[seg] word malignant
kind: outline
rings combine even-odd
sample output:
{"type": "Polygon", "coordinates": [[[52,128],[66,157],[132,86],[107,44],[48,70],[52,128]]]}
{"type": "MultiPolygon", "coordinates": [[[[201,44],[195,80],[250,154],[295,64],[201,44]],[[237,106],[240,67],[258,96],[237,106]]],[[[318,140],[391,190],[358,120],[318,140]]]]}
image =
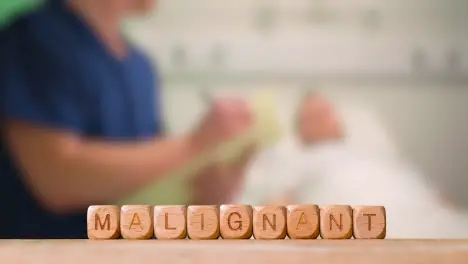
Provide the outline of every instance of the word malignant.
{"type": "Polygon", "coordinates": [[[117,239],[121,237],[125,239],[188,239],[248,239],[252,236],[256,239],[283,239],[287,236],[292,239],[315,239],[319,237],[326,239],[383,239],[386,234],[386,209],[382,206],[361,206],[352,208],[348,205],[326,206],[320,208],[316,205],[262,206],[237,205],[205,206],[185,206],[179,205],[167,206],[128,205],[120,207],[111,205],[89,206],[87,219],[88,223],[88,238],[93,239],[117,239]]]}

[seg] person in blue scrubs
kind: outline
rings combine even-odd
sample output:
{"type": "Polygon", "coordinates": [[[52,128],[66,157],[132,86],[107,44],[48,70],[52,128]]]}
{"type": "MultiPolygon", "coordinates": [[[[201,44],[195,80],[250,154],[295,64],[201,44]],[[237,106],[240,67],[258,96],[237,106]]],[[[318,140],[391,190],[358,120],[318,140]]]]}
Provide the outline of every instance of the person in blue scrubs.
{"type": "MultiPolygon", "coordinates": [[[[146,56],[125,40],[120,33],[120,23],[129,16],[152,10],[153,0],[51,0],[39,9],[18,19],[0,33],[0,111],[2,134],[0,145],[0,238],[86,238],[86,210],[89,205],[111,203],[162,177],[204,151],[223,141],[246,131],[252,123],[250,111],[243,101],[226,99],[213,103],[211,110],[195,131],[179,138],[166,138],[162,130],[159,79],[154,68],[146,56]]],[[[239,170],[245,163],[220,168],[209,168],[194,181],[194,204],[216,204],[228,201],[233,194],[233,187],[241,181],[239,170]]]]}

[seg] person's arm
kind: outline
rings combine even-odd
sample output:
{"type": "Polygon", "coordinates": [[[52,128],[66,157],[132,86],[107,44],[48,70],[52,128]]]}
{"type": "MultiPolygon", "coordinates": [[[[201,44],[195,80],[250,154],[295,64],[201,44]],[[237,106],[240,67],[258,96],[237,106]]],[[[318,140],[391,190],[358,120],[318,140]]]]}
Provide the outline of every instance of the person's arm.
{"type": "Polygon", "coordinates": [[[1,32],[0,47],[0,116],[2,132],[2,141],[7,145],[9,153],[20,169],[23,182],[31,190],[31,194],[47,209],[58,212],[66,212],[80,210],[91,204],[102,203],[109,203],[135,191],[146,183],[164,176],[168,172],[191,159],[197,152],[188,139],[173,139],[167,140],[155,138],[144,142],[119,143],[88,139],[85,132],[87,125],[86,112],[94,90],[90,91],[80,85],[79,73],[72,63],[64,65],[65,60],[59,60],[61,51],[40,49],[42,43],[27,43],[28,37],[22,29],[1,32]]]}
{"type": "Polygon", "coordinates": [[[11,151],[23,170],[24,180],[27,185],[40,202],[50,210],[63,211],[78,209],[94,203],[102,203],[116,200],[130,194],[148,183],[161,178],[177,167],[191,160],[199,152],[191,142],[189,137],[177,139],[155,139],[142,142],[120,143],[88,140],[82,139],[70,133],[39,127],[11,120],[4,125],[5,138],[11,151]]]}

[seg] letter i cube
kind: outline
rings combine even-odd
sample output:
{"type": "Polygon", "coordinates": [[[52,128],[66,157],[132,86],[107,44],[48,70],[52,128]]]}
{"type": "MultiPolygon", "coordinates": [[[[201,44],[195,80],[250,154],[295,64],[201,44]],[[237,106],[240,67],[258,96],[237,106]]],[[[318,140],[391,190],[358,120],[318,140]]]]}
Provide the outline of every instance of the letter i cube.
{"type": "Polygon", "coordinates": [[[189,206],[187,210],[187,229],[188,235],[190,239],[204,240],[209,239],[218,239],[220,231],[219,230],[219,206],[209,205],[207,206],[189,206]]]}

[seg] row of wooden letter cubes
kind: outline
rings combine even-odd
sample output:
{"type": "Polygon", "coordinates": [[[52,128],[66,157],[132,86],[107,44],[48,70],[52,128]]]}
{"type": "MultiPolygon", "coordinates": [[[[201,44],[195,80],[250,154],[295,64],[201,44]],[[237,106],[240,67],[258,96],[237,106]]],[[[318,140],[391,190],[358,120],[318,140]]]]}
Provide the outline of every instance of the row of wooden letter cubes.
{"type": "Polygon", "coordinates": [[[384,206],[361,206],[352,208],[348,205],[325,206],[320,208],[316,205],[262,206],[237,205],[205,206],[184,206],[180,205],[168,206],[128,205],[122,207],[110,205],[89,206],[87,218],[88,238],[93,239],[117,239],[121,237],[125,239],[183,239],[187,238],[194,239],[247,239],[252,238],[252,234],[255,239],[283,239],[287,236],[291,239],[315,239],[319,236],[324,239],[382,239],[386,237],[386,212],[384,206]]]}

